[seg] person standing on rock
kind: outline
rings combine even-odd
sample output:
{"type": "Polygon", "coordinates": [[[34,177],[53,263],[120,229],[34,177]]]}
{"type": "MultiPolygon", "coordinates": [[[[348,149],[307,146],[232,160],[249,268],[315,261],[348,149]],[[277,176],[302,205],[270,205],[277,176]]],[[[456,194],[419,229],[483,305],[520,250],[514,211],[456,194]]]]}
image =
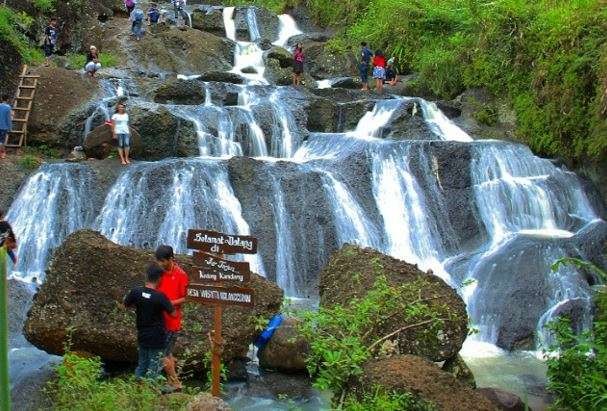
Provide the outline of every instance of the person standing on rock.
{"type": "Polygon", "coordinates": [[[376,81],[376,91],[381,94],[383,91],[383,84],[385,79],[385,75],[386,59],[382,51],[381,50],[377,50],[373,58],[373,77],[376,81]]]}
{"type": "Polygon", "coordinates": [[[176,263],[173,248],[167,245],[160,245],[155,252],[155,257],[158,264],[164,271],[157,289],[161,292],[169,299],[175,308],[175,316],[164,315],[165,326],[168,332],[165,356],[164,368],[169,385],[175,390],[182,390],[182,384],[177,376],[176,365],[176,359],[174,356],[174,349],[178,339],[182,326],[182,318],[183,314],[182,307],[186,300],[189,278],[182,268],[176,263]]]}
{"type": "Polygon", "coordinates": [[[172,0],[173,5],[174,7],[175,19],[176,23],[178,26],[182,26],[184,9],[186,4],[186,0],[172,0]],[[181,21],[179,20],[182,19],[181,21]]]}
{"type": "Polygon", "coordinates": [[[136,1],[134,0],[124,0],[124,4],[127,11],[127,14],[130,16],[135,8],[136,4],[136,1]]]}
{"type": "Polygon", "coordinates": [[[152,264],[147,269],[145,286],[132,289],[124,299],[125,308],[136,308],[136,322],[138,334],[138,365],[135,371],[136,377],[140,379],[146,378],[156,379],[160,376],[161,364],[166,344],[167,333],[164,323],[163,315],[173,315],[175,311],[173,306],[163,293],[157,291],[157,287],[164,270],[156,264],[152,264]]]}
{"type": "Polygon", "coordinates": [[[145,18],[145,14],[141,8],[137,7],[133,10],[130,16],[132,23],[132,34],[138,42],[143,35],[143,23],[145,18]]]}
{"type": "Polygon", "coordinates": [[[111,118],[113,138],[118,142],[118,151],[122,165],[130,164],[129,154],[130,156],[130,139],[129,116],[126,112],[126,108],[124,103],[119,103],[117,107],[116,112],[111,118]]]}
{"type": "Polygon", "coordinates": [[[95,76],[97,71],[101,69],[101,64],[99,60],[99,53],[97,49],[94,45],[91,45],[88,53],[87,54],[87,62],[85,66],[85,70],[87,74],[89,74],[93,79],[95,76]]]}
{"type": "Polygon", "coordinates": [[[156,3],[152,3],[148,9],[147,12],[147,16],[148,26],[149,24],[154,31],[160,19],[161,15],[161,14],[156,3]]]}
{"type": "Polygon", "coordinates": [[[361,80],[362,86],[362,91],[369,91],[368,80],[369,68],[371,60],[373,54],[368,47],[366,42],[361,42],[361,61],[359,65],[359,75],[361,80]]]}
{"type": "Polygon", "coordinates": [[[305,56],[303,51],[303,47],[301,43],[297,43],[293,55],[293,86],[297,87],[297,86],[301,85],[302,75],[304,71],[304,64],[305,56]]]}
{"type": "Polygon", "coordinates": [[[55,51],[56,46],[59,32],[58,26],[58,22],[56,18],[51,18],[49,24],[45,29],[43,47],[46,59],[48,63],[55,51]]]}
{"type": "Polygon", "coordinates": [[[6,156],[5,148],[4,145],[8,134],[12,129],[12,108],[9,103],[7,95],[2,95],[0,98],[1,99],[0,104],[0,159],[4,159],[6,156]]]}

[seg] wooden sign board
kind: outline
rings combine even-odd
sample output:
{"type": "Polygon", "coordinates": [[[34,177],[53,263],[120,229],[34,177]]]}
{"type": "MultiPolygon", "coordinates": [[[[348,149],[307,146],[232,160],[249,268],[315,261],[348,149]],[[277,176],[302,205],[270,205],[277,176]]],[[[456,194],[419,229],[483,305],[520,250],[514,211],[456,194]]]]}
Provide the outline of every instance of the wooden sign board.
{"type": "Polygon", "coordinates": [[[249,307],[253,307],[253,290],[248,288],[234,287],[219,287],[194,284],[190,284],[187,291],[188,298],[198,303],[207,304],[236,305],[249,307]]]}
{"type": "Polygon", "coordinates": [[[236,262],[223,259],[213,255],[201,252],[195,252],[193,260],[198,267],[193,267],[189,272],[191,282],[197,284],[208,282],[229,282],[244,283],[249,281],[251,275],[250,270],[250,266],[248,262],[236,262]]]}
{"type": "Polygon", "coordinates": [[[232,235],[206,230],[188,230],[187,245],[188,248],[216,254],[257,254],[257,239],[251,236],[232,235]]]}

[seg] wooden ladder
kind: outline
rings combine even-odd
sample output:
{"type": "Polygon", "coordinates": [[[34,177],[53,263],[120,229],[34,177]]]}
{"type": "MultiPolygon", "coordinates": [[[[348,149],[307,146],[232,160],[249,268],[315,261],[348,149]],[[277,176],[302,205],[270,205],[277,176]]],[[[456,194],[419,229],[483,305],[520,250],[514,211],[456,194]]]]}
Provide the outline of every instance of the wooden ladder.
{"type": "Polygon", "coordinates": [[[28,74],[28,66],[24,65],[15,97],[13,105],[13,112],[12,129],[7,135],[4,143],[6,147],[17,148],[27,144],[27,131],[28,123],[33,104],[34,97],[40,76],[28,74]]]}

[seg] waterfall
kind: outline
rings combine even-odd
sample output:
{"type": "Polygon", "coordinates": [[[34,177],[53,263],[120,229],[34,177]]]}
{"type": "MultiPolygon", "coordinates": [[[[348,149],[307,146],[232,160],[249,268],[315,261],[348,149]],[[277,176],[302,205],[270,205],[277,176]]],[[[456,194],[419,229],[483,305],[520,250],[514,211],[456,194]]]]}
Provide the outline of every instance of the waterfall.
{"type": "Polygon", "coordinates": [[[497,244],[514,233],[533,233],[551,237],[571,237],[578,221],[586,223],[598,218],[589,203],[575,175],[559,170],[547,160],[537,158],[524,146],[506,143],[483,143],[475,145],[475,154],[472,167],[476,200],[484,223],[493,243],[497,244]]]}
{"type": "Polygon", "coordinates": [[[270,101],[274,110],[275,116],[274,128],[272,138],[271,152],[272,156],[282,158],[291,158],[300,144],[300,136],[297,130],[298,127],[292,114],[287,108],[283,100],[284,96],[280,92],[280,88],[270,95],[270,101]]]}
{"type": "Polygon", "coordinates": [[[255,9],[250,7],[247,10],[246,18],[249,30],[250,40],[251,42],[255,42],[259,41],[261,37],[257,23],[257,17],[256,19],[255,9]]]}
{"type": "Polygon", "coordinates": [[[396,112],[407,99],[405,98],[397,98],[377,101],[372,111],[366,112],[359,121],[357,126],[352,135],[361,138],[366,138],[373,137],[377,138],[381,137],[382,129],[388,125],[393,118],[396,112]]]}
{"type": "Polygon", "coordinates": [[[289,39],[293,37],[304,33],[298,28],[294,18],[288,14],[283,14],[278,16],[280,21],[279,33],[278,38],[273,44],[280,47],[287,48],[289,39]]]}
{"type": "MultiPolygon", "coordinates": [[[[231,188],[225,166],[216,160],[191,159],[187,160],[169,160],[152,163],[141,163],[130,166],[118,179],[108,194],[96,224],[100,232],[112,241],[121,244],[153,249],[160,244],[171,244],[178,253],[187,253],[186,238],[187,230],[198,227],[242,235],[249,235],[249,226],[242,217],[240,205],[231,188]]],[[[263,266],[257,257],[248,257],[253,264],[252,269],[263,274],[263,266]]]]}
{"type": "Polygon", "coordinates": [[[61,244],[65,237],[76,230],[90,226],[94,218],[94,189],[96,178],[92,170],[85,166],[63,163],[65,164],[46,164],[28,179],[7,213],[7,219],[13,226],[19,245],[18,251],[19,263],[13,275],[19,278],[43,280],[47,262],[53,250],[61,244]]]}
{"type": "MultiPolygon", "coordinates": [[[[253,84],[269,84],[264,76],[265,68],[263,60],[263,52],[259,46],[253,42],[237,41],[236,36],[236,29],[234,19],[234,7],[225,7],[223,10],[223,20],[227,38],[236,42],[236,46],[234,58],[235,63],[231,72],[238,74],[245,78],[249,82],[253,84]]],[[[256,29],[259,36],[255,13],[253,12],[251,16],[247,12],[247,20],[249,27],[249,32],[253,35],[256,29]],[[251,19],[254,23],[254,28],[251,23],[251,19]]]]}
{"type": "Polygon", "coordinates": [[[123,79],[111,80],[100,79],[101,96],[100,100],[95,103],[95,107],[91,114],[86,118],[82,139],[82,143],[84,141],[93,128],[105,121],[109,121],[111,116],[109,106],[114,100],[125,96],[125,85],[123,79]]]}
{"type": "Polygon", "coordinates": [[[447,118],[445,114],[437,107],[436,103],[420,99],[421,106],[425,121],[428,123],[432,131],[443,140],[468,142],[472,141],[472,138],[460,128],[447,118]]]}
{"type": "Polygon", "coordinates": [[[292,247],[291,228],[288,218],[283,196],[282,189],[278,180],[275,177],[272,182],[272,186],[274,194],[274,200],[272,203],[272,208],[274,215],[274,220],[276,236],[276,282],[285,292],[286,296],[294,296],[298,295],[295,279],[296,273],[294,254],[292,247]]]}
{"type": "Polygon", "coordinates": [[[451,284],[451,279],[443,267],[441,261],[444,257],[443,247],[438,234],[437,223],[434,219],[430,209],[426,204],[425,196],[410,168],[409,161],[411,146],[407,145],[397,145],[389,146],[381,145],[373,152],[373,194],[378,208],[383,219],[385,240],[384,251],[393,256],[413,264],[419,265],[422,270],[432,269],[434,273],[451,284]]]}
{"type": "Polygon", "coordinates": [[[364,211],[350,193],[346,186],[335,178],[330,172],[324,171],[321,176],[323,182],[323,186],[327,193],[328,199],[332,207],[333,214],[336,224],[338,238],[340,245],[348,243],[358,245],[362,247],[369,247],[377,249],[381,249],[381,241],[376,228],[366,216],[364,211]]]}

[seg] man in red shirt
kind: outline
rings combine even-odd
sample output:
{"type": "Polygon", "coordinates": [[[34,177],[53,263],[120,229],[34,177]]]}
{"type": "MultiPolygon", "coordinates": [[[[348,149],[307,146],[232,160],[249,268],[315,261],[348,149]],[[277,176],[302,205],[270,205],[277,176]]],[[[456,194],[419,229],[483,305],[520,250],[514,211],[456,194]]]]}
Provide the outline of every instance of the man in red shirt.
{"type": "Polygon", "coordinates": [[[189,278],[182,268],[178,266],[175,261],[173,248],[166,245],[160,245],[155,252],[155,257],[157,262],[162,268],[164,272],[158,285],[157,290],[163,293],[171,302],[175,309],[173,316],[167,315],[163,315],[164,323],[168,333],[164,368],[168,382],[174,389],[179,390],[183,388],[176,371],[176,360],[173,353],[181,327],[183,313],[182,306],[186,299],[189,278]]]}

